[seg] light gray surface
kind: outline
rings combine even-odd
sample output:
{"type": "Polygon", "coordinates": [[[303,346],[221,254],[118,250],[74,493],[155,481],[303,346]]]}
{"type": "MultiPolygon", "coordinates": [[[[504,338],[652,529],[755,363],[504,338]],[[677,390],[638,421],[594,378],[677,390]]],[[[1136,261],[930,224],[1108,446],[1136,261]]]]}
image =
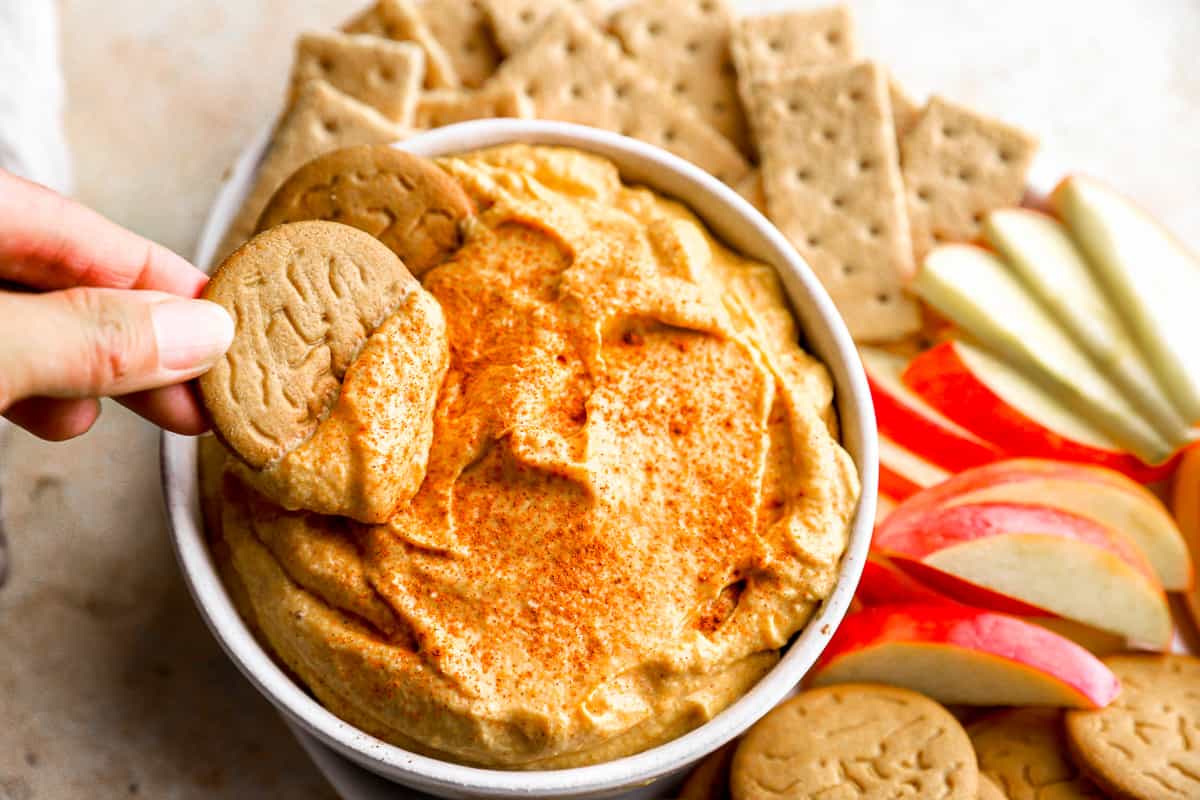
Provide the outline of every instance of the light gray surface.
{"type": "MultiPolygon", "coordinates": [[[[0,513],[13,545],[13,580],[0,593],[0,799],[134,797],[174,798],[333,797],[276,716],[225,660],[189,603],[167,545],[158,496],[154,430],[108,403],[96,430],[78,442],[49,446],[15,431],[0,453],[0,513]]],[[[1166,221],[1187,242],[1200,249],[1200,5],[1194,0],[894,2],[854,2],[865,51],[886,61],[916,95],[935,90],[1035,130],[1060,161],[1114,181],[1166,221]]],[[[142,0],[64,0],[61,4],[69,103],[68,124],[80,197],[111,217],[182,252],[190,252],[223,170],[276,108],[295,31],[333,24],[356,4],[345,0],[195,0],[181,4],[142,0]]]]}

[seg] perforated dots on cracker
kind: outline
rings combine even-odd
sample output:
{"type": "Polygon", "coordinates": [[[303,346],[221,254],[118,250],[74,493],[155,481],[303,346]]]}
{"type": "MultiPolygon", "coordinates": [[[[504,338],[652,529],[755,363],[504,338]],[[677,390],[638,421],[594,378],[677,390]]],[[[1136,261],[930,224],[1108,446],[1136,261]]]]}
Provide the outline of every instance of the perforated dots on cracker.
{"type": "Polygon", "coordinates": [[[303,33],[298,40],[291,78],[292,96],[309,80],[324,80],[336,89],[375,108],[391,120],[406,126],[411,126],[425,71],[424,52],[414,43],[391,41],[372,36],[331,33],[303,33]]]}
{"type": "Polygon", "coordinates": [[[348,22],[344,27],[345,32],[355,34],[367,34],[400,41],[410,41],[421,47],[426,57],[426,70],[425,87],[430,89],[445,88],[458,88],[461,84],[452,60],[446,50],[433,34],[413,0],[378,0],[375,4],[348,22]]]}
{"type": "Polygon", "coordinates": [[[915,257],[918,262],[939,242],[975,240],[979,237],[984,216],[995,208],[1018,205],[1024,195],[1027,176],[1037,149],[1037,139],[1024,131],[938,97],[933,97],[916,123],[901,141],[901,154],[915,257]]]}
{"type": "Polygon", "coordinates": [[[469,88],[476,88],[492,75],[502,58],[492,35],[490,24],[479,0],[431,0],[422,6],[421,13],[429,30],[441,45],[451,62],[462,85],[469,88]]]}
{"type": "Polygon", "coordinates": [[[495,39],[501,51],[510,56],[516,53],[561,9],[575,9],[591,22],[601,23],[606,15],[608,3],[604,0],[481,0],[491,24],[495,39]]]}
{"type": "Polygon", "coordinates": [[[912,271],[912,252],[884,69],[866,62],[851,66],[813,70],[773,84],[759,84],[752,99],[753,128],[757,131],[768,214],[818,275],[857,341],[889,341],[912,333],[920,327],[920,312],[914,300],[902,291],[903,282],[912,271]]]}
{"type": "Polygon", "coordinates": [[[788,78],[809,67],[850,62],[857,57],[857,42],[851,13],[845,5],[742,18],[735,24],[732,47],[739,79],[745,92],[747,88],[759,83],[766,83],[788,78]]]}
{"type": "Polygon", "coordinates": [[[677,95],[688,102],[716,129],[728,138],[744,152],[750,152],[749,136],[737,88],[737,79],[730,49],[733,12],[723,0],[642,0],[618,11],[612,18],[611,27],[628,53],[644,67],[651,71],[677,95]]]}
{"type": "Polygon", "coordinates": [[[529,119],[535,116],[534,104],[531,98],[511,87],[491,87],[475,91],[443,90],[425,92],[418,102],[415,114],[415,128],[434,128],[469,120],[491,118],[510,118],[529,119]]]}
{"type": "Polygon", "coordinates": [[[300,87],[291,106],[280,120],[255,177],[255,181],[239,212],[230,225],[217,252],[217,257],[222,258],[244,242],[252,235],[260,215],[276,189],[301,165],[323,153],[352,145],[386,143],[402,140],[409,135],[409,130],[389,120],[373,108],[335,89],[325,81],[309,81],[300,87]]]}
{"type": "Polygon", "coordinates": [[[727,183],[739,182],[750,169],[749,164],[734,145],[711,126],[691,107],[621,51],[617,43],[599,32],[585,17],[570,9],[560,10],[522,50],[505,61],[486,88],[511,88],[530,96],[539,118],[567,121],[604,128],[655,144],[688,160],[727,183]]]}

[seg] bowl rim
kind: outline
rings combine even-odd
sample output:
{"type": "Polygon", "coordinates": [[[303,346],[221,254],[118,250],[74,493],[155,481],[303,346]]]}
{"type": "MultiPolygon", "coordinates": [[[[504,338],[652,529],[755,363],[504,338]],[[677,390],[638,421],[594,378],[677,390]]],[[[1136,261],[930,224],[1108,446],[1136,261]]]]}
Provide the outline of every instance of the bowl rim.
{"type": "MultiPolygon", "coordinates": [[[[518,142],[569,146],[616,160],[622,175],[682,200],[723,239],[774,267],[784,284],[808,348],[816,352],[832,375],[843,443],[852,456],[863,488],[832,592],[786,647],[780,662],[751,689],[708,722],[681,736],[637,754],[593,765],[551,770],[507,770],[472,767],[412,753],[373,737],[338,718],[287,677],[255,639],[233,607],[210,556],[199,513],[195,438],[163,432],[160,449],[162,485],[172,543],[186,583],[203,618],[227,655],[252,684],[287,717],[329,747],[371,771],[398,782],[435,793],[484,793],[500,797],[585,796],[648,783],[680,771],[742,733],[792,691],[822,652],[848,608],[864,566],[874,524],[878,467],[875,419],[865,374],[846,326],[814,273],[775,227],[740,195],[701,169],[657,147],[618,134],[575,124],[534,120],[478,120],[435,129],[393,145],[420,155],[435,156],[518,142]]],[[[208,268],[224,229],[246,189],[268,140],[265,131],[251,144],[217,198],[201,235],[195,262],[208,268]]]]}

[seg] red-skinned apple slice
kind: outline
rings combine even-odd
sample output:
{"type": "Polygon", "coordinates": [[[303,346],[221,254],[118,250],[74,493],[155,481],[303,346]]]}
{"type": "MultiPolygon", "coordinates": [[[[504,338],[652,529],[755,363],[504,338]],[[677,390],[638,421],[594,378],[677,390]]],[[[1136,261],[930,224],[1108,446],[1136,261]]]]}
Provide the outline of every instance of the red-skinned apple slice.
{"type": "Polygon", "coordinates": [[[1030,607],[1114,633],[1140,645],[1161,649],[1168,647],[1174,630],[1165,596],[1148,563],[1137,548],[1101,523],[1056,509],[1009,503],[983,503],[926,509],[918,515],[901,516],[900,508],[875,533],[874,546],[899,566],[930,587],[973,605],[988,606],[976,596],[964,596],[963,584],[998,594],[1030,607]]]}
{"type": "Polygon", "coordinates": [[[1119,681],[1097,658],[1080,646],[1045,629],[1003,614],[968,607],[942,604],[909,604],[867,608],[845,618],[814,668],[812,684],[817,686],[841,683],[873,682],[899,686],[919,691],[944,703],[972,705],[1055,706],[1092,709],[1105,707],[1119,693],[1119,681]]]}
{"type": "Polygon", "coordinates": [[[907,501],[898,511],[892,526],[906,525],[905,520],[918,519],[925,508],[989,502],[1006,502],[1042,506],[1069,512],[1101,523],[1136,546],[1151,564],[1158,580],[1166,590],[1185,591],[1194,585],[1193,562],[1183,537],[1170,514],[1154,494],[1120,473],[1101,467],[1038,459],[1011,459],[965,471],[907,501]]]}
{"type": "Polygon", "coordinates": [[[881,432],[878,438],[880,463],[879,490],[892,497],[901,500],[911,496],[950,477],[950,473],[897,444],[881,432]]]}
{"type": "Polygon", "coordinates": [[[904,571],[896,567],[887,557],[879,553],[872,551],[868,556],[855,596],[864,607],[869,607],[907,603],[946,603],[958,605],[957,601],[923,584],[904,571]]]}
{"type": "Polygon", "coordinates": [[[891,512],[895,509],[899,501],[885,494],[881,493],[877,496],[876,511],[876,525],[878,525],[889,516],[891,512]]]}
{"type": "Polygon", "coordinates": [[[1150,483],[1167,477],[1173,469],[1173,462],[1158,466],[1149,466],[1121,448],[1114,440],[1073,414],[1032,382],[993,356],[963,341],[955,340],[942,343],[914,358],[903,375],[905,383],[932,406],[953,421],[1014,456],[1030,456],[1101,465],[1119,471],[1142,483],[1150,483]]]}
{"type": "Polygon", "coordinates": [[[879,431],[904,448],[947,470],[958,471],[993,462],[1003,457],[997,448],[950,420],[927,403],[904,384],[901,377],[908,362],[904,358],[878,349],[863,347],[860,352],[873,398],[879,431]]]}

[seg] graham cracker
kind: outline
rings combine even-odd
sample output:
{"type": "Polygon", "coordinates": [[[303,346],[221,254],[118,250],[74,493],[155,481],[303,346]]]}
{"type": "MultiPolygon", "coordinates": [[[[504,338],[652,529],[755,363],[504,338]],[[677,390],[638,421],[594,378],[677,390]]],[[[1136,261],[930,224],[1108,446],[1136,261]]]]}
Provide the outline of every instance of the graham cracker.
{"type": "Polygon", "coordinates": [[[422,129],[439,127],[469,120],[501,117],[510,118],[531,119],[535,117],[533,102],[529,97],[512,88],[498,87],[474,91],[450,90],[441,90],[426,92],[421,97],[415,113],[415,127],[422,129]]]}
{"type": "Polygon", "coordinates": [[[994,208],[1019,205],[1025,191],[1027,175],[1037,149],[1037,138],[1021,130],[936,96],[931,98],[923,114],[901,141],[901,154],[915,257],[918,263],[940,241],[970,241],[979,238],[983,217],[994,208]]]}
{"type": "Polygon", "coordinates": [[[555,13],[565,8],[574,8],[594,23],[602,23],[607,15],[608,3],[603,0],[481,0],[491,25],[495,40],[501,52],[510,57],[523,47],[555,13]]]}
{"type": "Polygon", "coordinates": [[[748,102],[754,85],[788,78],[803,70],[814,66],[847,63],[857,59],[857,41],[852,15],[847,6],[838,6],[742,18],[735,23],[732,38],[732,52],[744,100],[748,102]]]}
{"type": "Polygon", "coordinates": [[[493,74],[501,59],[501,54],[493,38],[490,25],[479,0],[428,0],[421,8],[421,13],[428,28],[447,54],[463,86],[476,89],[493,74]]]}
{"type": "Polygon", "coordinates": [[[761,169],[755,168],[740,181],[731,187],[759,211],[765,215],[767,211],[766,198],[761,169]]]}
{"type": "Polygon", "coordinates": [[[302,34],[298,40],[291,78],[291,102],[302,85],[311,80],[324,80],[334,88],[377,109],[385,116],[402,125],[411,126],[425,71],[424,52],[414,43],[392,41],[372,36],[322,32],[302,34]]]}
{"type": "Polygon", "coordinates": [[[915,125],[919,119],[924,109],[892,76],[888,78],[888,88],[896,137],[899,142],[915,125]]]}
{"type": "Polygon", "coordinates": [[[730,44],[734,13],[724,0],[641,0],[619,10],[609,24],[628,54],[697,110],[701,116],[746,154],[751,152],[749,134],[737,87],[737,74],[733,65],[730,44]]]}
{"type": "Polygon", "coordinates": [[[917,303],[901,290],[905,280],[912,272],[912,251],[884,68],[868,61],[859,64],[809,71],[774,84],[758,84],[751,112],[762,159],[762,171],[769,215],[798,250],[824,284],[857,341],[887,341],[915,332],[922,323],[917,303]]]}
{"type": "Polygon", "coordinates": [[[258,169],[253,187],[226,233],[216,255],[216,264],[248,239],[254,232],[259,216],[276,190],[296,169],[322,153],[358,144],[382,144],[404,139],[409,135],[409,130],[389,120],[375,109],[335,89],[324,81],[308,81],[297,90],[293,104],[279,121],[258,169]]]}
{"type": "Polygon", "coordinates": [[[418,45],[425,52],[426,62],[425,89],[458,88],[461,83],[450,56],[432,33],[413,0],[378,0],[375,4],[345,24],[344,32],[354,34],[366,34],[399,41],[410,41],[418,45]]]}
{"type": "Polygon", "coordinates": [[[573,122],[603,128],[653,143],[696,164],[727,183],[737,183],[749,170],[749,164],[730,141],[715,130],[692,108],[621,51],[615,42],[602,34],[577,11],[562,8],[522,50],[503,63],[488,88],[513,88],[532,98],[539,118],[573,122]]]}

